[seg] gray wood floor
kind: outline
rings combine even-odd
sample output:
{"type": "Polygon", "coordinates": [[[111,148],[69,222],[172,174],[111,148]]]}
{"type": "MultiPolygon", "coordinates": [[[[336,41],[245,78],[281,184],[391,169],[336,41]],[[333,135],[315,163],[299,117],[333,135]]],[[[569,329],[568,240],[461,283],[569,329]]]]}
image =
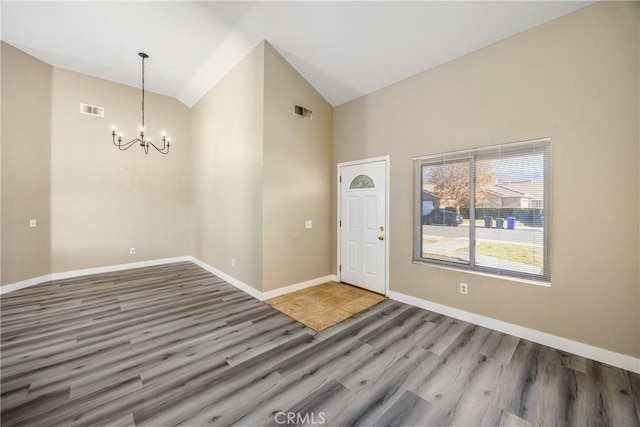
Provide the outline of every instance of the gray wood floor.
{"type": "Polygon", "coordinates": [[[389,300],[318,334],[189,262],[170,265],[57,281],[1,296],[1,426],[106,425],[120,426],[209,425],[275,426],[288,423],[337,426],[424,426],[589,425],[640,426],[640,376],[636,374],[427,311],[389,300]]]}

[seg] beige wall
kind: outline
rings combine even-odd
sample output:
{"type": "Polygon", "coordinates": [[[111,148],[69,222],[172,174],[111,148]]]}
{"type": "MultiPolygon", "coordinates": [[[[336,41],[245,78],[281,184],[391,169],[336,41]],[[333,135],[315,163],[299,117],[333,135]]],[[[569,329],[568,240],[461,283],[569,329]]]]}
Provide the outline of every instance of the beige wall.
{"type": "Polygon", "coordinates": [[[193,141],[194,197],[194,256],[199,259],[258,290],[262,290],[262,162],[264,87],[264,44],[261,43],[195,105],[191,112],[191,125],[193,141]],[[235,268],[231,264],[231,259],[235,259],[235,268]]]}
{"type": "Polygon", "coordinates": [[[390,289],[398,292],[636,357],[640,356],[639,211],[639,4],[602,2],[540,26],[336,108],[334,112],[334,161],[339,162],[383,155],[391,155],[390,289]],[[412,263],[413,170],[411,158],[416,156],[548,136],[552,138],[553,178],[552,281],[551,288],[412,263]],[[468,297],[457,292],[460,280],[470,284],[468,297]]]}
{"type": "Polygon", "coordinates": [[[263,291],[322,277],[331,274],[331,212],[332,108],[269,44],[265,43],[264,157],[263,174],[263,291]],[[312,110],[312,121],[293,115],[294,104],[301,105],[312,110]],[[305,220],[312,220],[312,229],[305,229],[305,220]]]}
{"type": "Polygon", "coordinates": [[[146,157],[139,146],[122,153],[110,143],[110,125],[117,124],[127,137],[133,137],[139,123],[140,109],[140,90],[51,67],[10,46],[2,43],[2,106],[2,285],[9,284],[51,273],[178,256],[189,254],[189,230],[192,213],[191,193],[189,108],[173,99],[147,92],[146,114],[148,133],[152,139],[161,134],[160,123],[174,140],[170,157],[151,152],[146,157]],[[105,118],[80,115],[78,105],[82,102],[105,107],[105,118]],[[39,222],[35,229],[28,229],[28,221],[33,217],[39,222]],[[136,255],[129,255],[129,247],[136,247],[136,255]]]}
{"type": "Polygon", "coordinates": [[[151,149],[147,156],[141,147],[135,146],[126,151],[120,151],[111,143],[111,125],[116,125],[126,141],[134,138],[140,124],[140,90],[73,72],[54,68],[52,98],[51,161],[52,272],[57,272],[178,256],[189,254],[188,239],[191,209],[190,182],[190,144],[189,109],[175,99],[147,92],[145,98],[146,133],[152,141],[159,142],[161,133],[164,129],[173,141],[170,154],[165,156],[151,149]],[[79,103],[105,107],[105,118],[79,114],[79,103]],[[128,254],[131,247],[136,247],[136,255],[128,254]]]}
{"type": "Polygon", "coordinates": [[[332,108],[268,43],[262,42],[193,107],[191,115],[192,134],[194,143],[194,256],[262,292],[330,274],[330,192],[332,108]],[[293,106],[296,102],[314,110],[314,118],[310,121],[293,116],[293,106]],[[312,220],[314,225],[310,231],[304,228],[305,220],[312,220]]]}
{"type": "Polygon", "coordinates": [[[51,97],[52,67],[2,42],[1,46],[2,66],[1,98],[2,116],[1,204],[2,208],[1,233],[1,284],[5,285],[50,273],[51,262],[50,257],[50,156],[51,97]],[[37,228],[29,228],[29,219],[37,219],[37,228]]]}
{"type": "Polygon", "coordinates": [[[133,137],[139,123],[140,90],[48,66],[7,45],[7,78],[2,81],[12,86],[3,96],[4,111],[14,114],[3,128],[3,230],[3,285],[45,274],[191,254],[258,290],[269,290],[331,274],[330,253],[332,108],[273,48],[263,42],[190,110],[174,99],[146,92],[146,132],[152,139],[165,129],[174,141],[168,157],[152,151],[147,155],[137,146],[121,153],[110,143],[110,127],[115,124],[127,140],[133,137]],[[104,119],[78,113],[80,102],[105,107],[104,119]],[[311,121],[293,116],[293,103],[303,104],[315,112],[311,121]],[[26,128],[37,143],[9,145],[5,142],[23,137],[26,128]],[[36,232],[28,229],[28,217],[40,220],[36,232]],[[313,220],[313,229],[304,229],[304,220],[313,220]],[[26,103],[24,93],[37,97],[26,103]],[[136,247],[136,255],[128,254],[131,247],[136,247]],[[44,240],[32,241],[34,236],[43,236],[44,240]],[[30,209],[37,202],[39,211],[30,209]]]}

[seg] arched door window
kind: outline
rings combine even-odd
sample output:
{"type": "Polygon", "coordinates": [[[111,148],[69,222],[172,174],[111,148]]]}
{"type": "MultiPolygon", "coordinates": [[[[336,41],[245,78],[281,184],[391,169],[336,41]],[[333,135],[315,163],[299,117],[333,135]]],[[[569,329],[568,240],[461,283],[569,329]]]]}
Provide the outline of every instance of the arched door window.
{"type": "Polygon", "coordinates": [[[349,189],[371,189],[375,188],[374,181],[369,176],[365,175],[359,175],[354,178],[350,184],[349,189]]]}

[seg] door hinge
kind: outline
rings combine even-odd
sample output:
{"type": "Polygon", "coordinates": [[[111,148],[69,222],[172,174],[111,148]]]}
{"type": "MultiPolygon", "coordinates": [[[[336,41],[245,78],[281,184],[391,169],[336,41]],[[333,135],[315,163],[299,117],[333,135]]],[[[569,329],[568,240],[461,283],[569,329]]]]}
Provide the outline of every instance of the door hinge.
{"type": "Polygon", "coordinates": [[[342,176],[339,176],[339,181],[341,184],[342,180],[342,176]]]}
{"type": "Polygon", "coordinates": [[[339,270],[341,273],[341,265],[339,265],[339,270]]]}
{"type": "Polygon", "coordinates": [[[339,227],[341,227],[342,222],[340,219],[339,223],[339,227]]]}

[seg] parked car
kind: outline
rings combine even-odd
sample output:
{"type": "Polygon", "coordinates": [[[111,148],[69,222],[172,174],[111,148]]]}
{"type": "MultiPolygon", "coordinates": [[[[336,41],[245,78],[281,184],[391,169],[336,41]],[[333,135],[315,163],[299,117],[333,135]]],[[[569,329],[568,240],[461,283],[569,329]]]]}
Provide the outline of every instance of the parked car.
{"type": "Polygon", "coordinates": [[[436,209],[427,215],[423,216],[423,224],[428,225],[434,224],[439,225],[454,226],[456,227],[462,223],[463,219],[462,215],[456,213],[443,210],[439,209],[436,209]]]}

